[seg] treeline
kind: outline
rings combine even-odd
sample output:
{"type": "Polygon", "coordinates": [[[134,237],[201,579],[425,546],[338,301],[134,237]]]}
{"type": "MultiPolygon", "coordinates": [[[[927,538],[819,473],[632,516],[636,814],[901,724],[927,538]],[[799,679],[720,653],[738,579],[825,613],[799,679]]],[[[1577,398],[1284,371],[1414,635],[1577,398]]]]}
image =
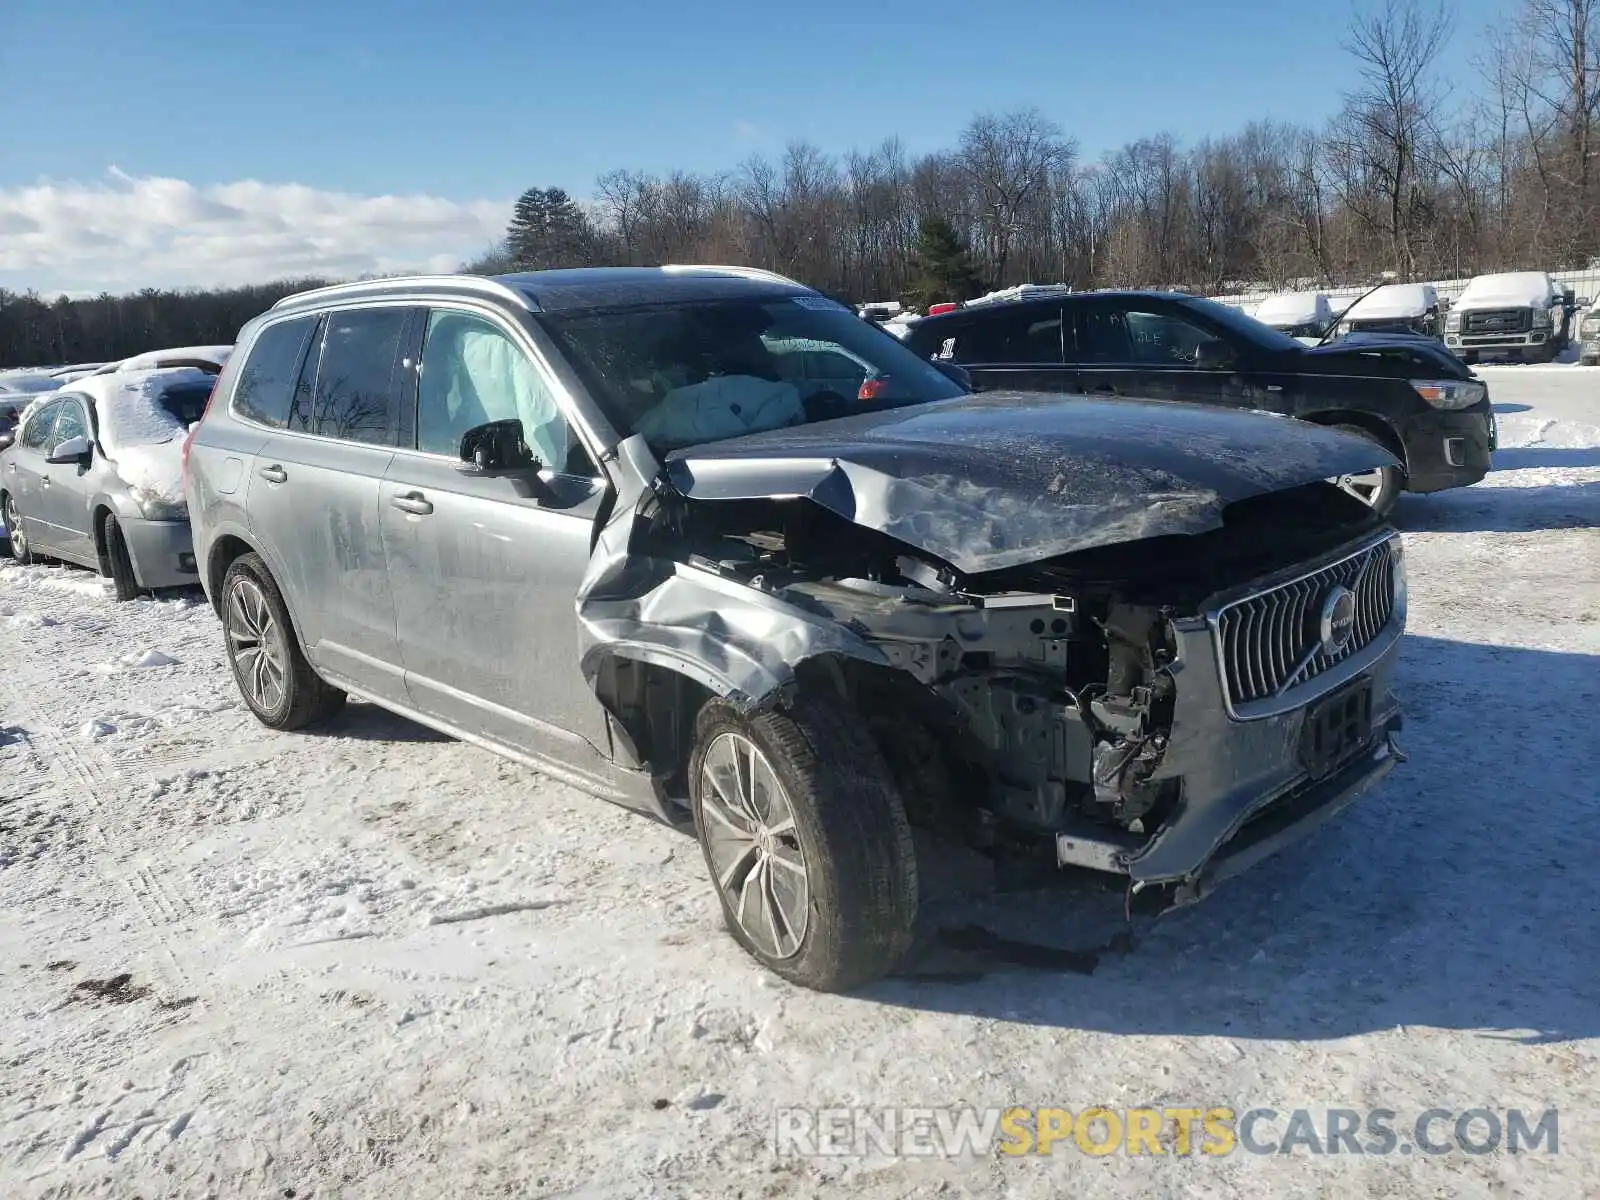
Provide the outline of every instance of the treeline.
{"type": "Polygon", "coordinates": [[[134,294],[73,300],[62,296],[50,302],[34,294],[16,294],[0,288],[0,367],[23,366],[116,360],[152,349],[191,345],[225,345],[233,342],[241,326],[287,295],[328,282],[320,279],[304,279],[225,289],[169,291],[147,289],[134,294]]]}
{"type": "MultiPolygon", "coordinates": [[[[1357,84],[1329,123],[1317,129],[1268,121],[1187,147],[1160,133],[1088,162],[1069,131],[1036,109],[976,116],[945,152],[912,156],[894,139],[837,156],[803,142],[720,173],[614,171],[598,179],[587,207],[555,188],[531,188],[518,200],[504,241],[464,269],[490,272],[579,264],[737,263],[779,270],[846,300],[961,298],[975,290],[1027,281],[1225,291],[1237,284],[1359,283],[1391,270],[1401,278],[1452,278],[1497,269],[1583,267],[1600,243],[1600,0],[1516,0],[1499,30],[1451,29],[1451,10],[1430,0],[1378,0],[1354,13],[1343,48],[1358,68],[1357,84]],[[1440,55],[1449,37],[1474,39],[1480,48],[1470,77],[1441,78],[1440,55]]],[[[160,292],[55,303],[0,293],[0,365],[110,358],[159,345],[230,340],[244,321],[305,281],[215,292],[160,292]]],[[[1246,72],[1245,60],[1218,69],[1246,72]]]]}

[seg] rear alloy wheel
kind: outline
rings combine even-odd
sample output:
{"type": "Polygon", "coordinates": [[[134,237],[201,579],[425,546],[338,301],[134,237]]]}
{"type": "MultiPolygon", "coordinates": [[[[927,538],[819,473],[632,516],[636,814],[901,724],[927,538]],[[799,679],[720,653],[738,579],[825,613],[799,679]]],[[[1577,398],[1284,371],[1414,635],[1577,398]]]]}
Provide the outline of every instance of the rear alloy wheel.
{"type": "MultiPolygon", "coordinates": [[[[1381,516],[1386,517],[1392,512],[1404,487],[1404,474],[1400,467],[1382,466],[1368,471],[1337,476],[1334,481],[1339,487],[1372,508],[1381,516]]],[[[1389,447],[1368,430],[1358,426],[1343,425],[1336,427],[1342,431],[1362,438],[1389,451],[1389,447]]]]}
{"type": "Polygon", "coordinates": [[[278,730],[292,730],[325,720],[343,708],[347,695],[323,681],[305,658],[292,627],[280,592],[260,556],[251,553],[240,556],[228,568],[222,587],[222,614],[228,659],[237,684],[247,705],[263,723],[278,730]]]}
{"type": "Polygon", "coordinates": [[[821,991],[843,991],[891,972],[910,946],[918,899],[916,864],[909,823],[885,762],[859,718],[837,699],[824,703],[802,693],[788,710],[746,714],[720,699],[707,704],[698,718],[689,776],[697,834],[731,935],[763,966],[794,983],[821,991]]]}
{"type": "Polygon", "coordinates": [[[11,557],[20,564],[27,565],[33,561],[31,551],[13,498],[8,493],[4,500],[3,510],[0,510],[8,534],[11,557]]]}
{"type": "Polygon", "coordinates": [[[134,599],[141,593],[125,538],[115,515],[108,512],[103,517],[102,534],[105,553],[117,600],[126,601],[134,599]]]}

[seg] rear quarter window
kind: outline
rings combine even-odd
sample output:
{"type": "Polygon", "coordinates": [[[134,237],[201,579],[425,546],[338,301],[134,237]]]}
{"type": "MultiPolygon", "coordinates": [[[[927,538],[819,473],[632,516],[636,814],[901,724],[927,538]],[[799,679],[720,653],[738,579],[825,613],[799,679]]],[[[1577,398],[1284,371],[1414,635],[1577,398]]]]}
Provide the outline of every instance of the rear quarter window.
{"type": "Polygon", "coordinates": [[[285,428],[301,361],[317,320],[310,316],[275,323],[263,330],[252,347],[234,392],[233,405],[239,415],[257,423],[274,428],[285,428]]]}

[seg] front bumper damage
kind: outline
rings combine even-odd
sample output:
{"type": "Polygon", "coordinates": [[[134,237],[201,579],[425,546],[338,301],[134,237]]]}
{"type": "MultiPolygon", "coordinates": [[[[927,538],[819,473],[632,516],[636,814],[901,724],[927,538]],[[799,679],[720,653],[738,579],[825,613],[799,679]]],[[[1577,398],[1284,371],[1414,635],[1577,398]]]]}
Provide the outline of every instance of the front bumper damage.
{"type": "Polygon", "coordinates": [[[1154,837],[1087,826],[1063,831],[1056,839],[1057,863],[1126,875],[1135,891],[1165,884],[1169,908],[1193,903],[1216,885],[1321,826],[1389,772],[1401,758],[1396,737],[1401,727],[1400,708],[1389,686],[1404,619],[1394,621],[1373,642],[1316,683],[1292,710],[1244,720],[1229,716],[1212,624],[1204,617],[1177,622],[1176,703],[1169,744],[1156,778],[1182,778],[1182,796],[1178,809],[1154,837]],[[1306,751],[1308,717],[1322,703],[1354,687],[1370,688],[1370,720],[1366,740],[1331,765],[1311,760],[1306,751]]]}

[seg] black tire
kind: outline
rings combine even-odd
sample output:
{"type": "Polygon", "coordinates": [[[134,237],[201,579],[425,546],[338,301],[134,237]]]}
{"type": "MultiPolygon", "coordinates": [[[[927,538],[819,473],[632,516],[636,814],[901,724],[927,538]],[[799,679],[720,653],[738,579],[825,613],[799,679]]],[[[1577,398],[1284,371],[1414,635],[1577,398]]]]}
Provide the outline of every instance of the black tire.
{"type": "MultiPolygon", "coordinates": [[[[1390,466],[1378,469],[1375,473],[1380,481],[1371,496],[1360,496],[1379,516],[1387,518],[1392,512],[1401,494],[1405,489],[1405,474],[1402,468],[1390,466]]],[[[1360,437],[1381,447],[1393,455],[1393,449],[1382,438],[1364,427],[1352,425],[1341,425],[1336,427],[1341,431],[1360,437]]]]}
{"type": "Polygon", "coordinates": [[[1600,357],[1590,355],[1585,356],[1581,356],[1579,361],[1581,366],[1591,367],[1596,365],[1600,365],[1600,357]]]}
{"type": "Polygon", "coordinates": [[[34,560],[26,535],[22,528],[13,497],[8,494],[4,497],[3,518],[8,537],[8,552],[15,561],[23,565],[31,564],[34,560]]]}
{"type": "Polygon", "coordinates": [[[118,602],[136,599],[142,590],[139,586],[124,535],[114,514],[108,512],[103,515],[101,530],[106,559],[118,602]]]}
{"type": "MultiPolygon", "coordinates": [[[[700,711],[688,772],[696,829],[729,932],[763,966],[793,983],[819,991],[844,991],[884,976],[895,968],[911,944],[918,899],[917,868],[910,826],[888,768],[865,727],[839,699],[821,700],[802,693],[788,710],[744,715],[726,701],[711,701],[700,711]],[[707,808],[707,793],[716,790],[707,777],[706,762],[719,746],[740,746],[739,738],[760,752],[783,790],[783,800],[793,818],[792,833],[768,832],[768,842],[799,858],[806,882],[804,931],[793,950],[778,954],[754,940],[743,926],[721,882],[709,829],[727,809],[717,794],[707,808]]],[[[768,876],[784,879],[784,873],[767,866],[768,876]]]]}
{"type": "Polygon", "coordinates": [[[220,605],[228,659],[243,700],[264,725],[287,732],[325,721],[344,708],[347,694],[323,681],[308,662],[299,643],[282,595],[264,561],[255,553],[245,553],[231,563],[223,579],[220,605]],[[254,639],[244,636],[253,625],[254,639]]]}
{"type": "Polygon", "coordinates": [[[1476,351],[1465,351],[1462,356],[1464,362],[1468,365],[1477,365],[1479,361],[1479,353],[1476,351]]]}

